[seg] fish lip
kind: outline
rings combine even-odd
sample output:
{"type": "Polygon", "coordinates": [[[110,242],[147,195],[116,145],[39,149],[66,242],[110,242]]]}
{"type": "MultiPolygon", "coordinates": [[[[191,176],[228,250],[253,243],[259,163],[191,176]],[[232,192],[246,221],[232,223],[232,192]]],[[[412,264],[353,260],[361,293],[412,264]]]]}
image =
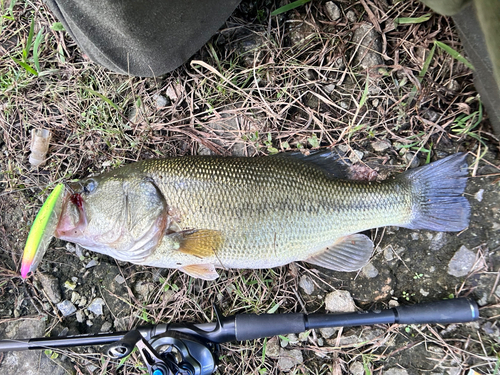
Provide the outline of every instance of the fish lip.
{"type": "Polygon", "coordinates": [[[87,225],[87,219],[85,209],[85,202],[81,194],[72,189],[69,185],[64,198],[61,214],[55,232],[55,237],[63,239],[66,238],[73,238],[82,235],[87,225]],[[67,205],[72,205],[77,209],[78,217],[76,224],[73,215],[70,211],[72,209],[67,205]]]}

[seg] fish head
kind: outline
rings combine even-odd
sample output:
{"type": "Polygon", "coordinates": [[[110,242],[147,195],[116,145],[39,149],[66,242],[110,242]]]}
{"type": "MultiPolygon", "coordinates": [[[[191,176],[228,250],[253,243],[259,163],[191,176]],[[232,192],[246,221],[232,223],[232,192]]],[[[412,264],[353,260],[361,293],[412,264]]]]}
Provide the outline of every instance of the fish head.
{"type": "Polygon", "coordinates": [[[164,234],[168,219],[168,210],[163,195],[152,179],[138,176],[128,176],[117,174],[107,174],[99,176],[83,179],[68,185],[66,191],[59,221],[54,235],[61,239],[78,244],[87,249],[105,254],[124,261],[137,262],[148,256],[160,242],[164,234]]]}

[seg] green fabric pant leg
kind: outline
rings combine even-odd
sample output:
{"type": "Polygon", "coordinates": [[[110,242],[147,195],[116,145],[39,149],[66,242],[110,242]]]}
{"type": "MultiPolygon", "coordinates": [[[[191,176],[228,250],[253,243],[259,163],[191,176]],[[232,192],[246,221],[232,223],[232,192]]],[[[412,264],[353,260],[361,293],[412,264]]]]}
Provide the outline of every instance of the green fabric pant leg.
{"type": "Polygon", "coordinates": [[[238,5],[240,0],[101,0],[45,0],[49,7],[81,49],[92,60],[115,72],[137,76],[160,76],[180,66],[205,44],[231,14],[238,5]]]}
{"type": "Polygon", "coordinates": [[[485,106],[495,133],[500,137],[500,0],[420,0],[438,13],[452,16],[468,57],[475,68],[474,77],[475,85],[485,106]]]}

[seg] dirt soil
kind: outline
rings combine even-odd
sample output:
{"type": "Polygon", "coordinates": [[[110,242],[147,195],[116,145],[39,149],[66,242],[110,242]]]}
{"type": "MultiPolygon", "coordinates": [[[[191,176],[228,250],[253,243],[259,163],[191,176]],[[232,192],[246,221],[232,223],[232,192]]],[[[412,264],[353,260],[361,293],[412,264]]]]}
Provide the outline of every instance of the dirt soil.
{"type": "MultiPolygon", "coordinates": [[[[222,345],[217,374],[477,374],[498,374],[500,365],[500,166],[498,138],[491,131],[487,115],[472,84],[472,71],[464,64],[434,45],[435,39],[461,52],[461,46],[451,19],[434,14],[418,2],[336,1],[337,8],[317,0],[274,17],[269,12],[283,5],[270,1],[244,1],[211,41],[183,66],[163,77],[144,79],[113,74],[91,63],[81,52],[40,1],[4,4],[0,46],[0,150],[0,338],[37,335],[58,336],[128,330],[139,325],[181,321],[206,322],[215,320],[212,303],[217,304],[225,315],[240,313],[326,312],[327,295],[336,290],[349,291],[359,311],[467,296],[479,302],[481,319],[474,323],[443,325],[382,325],[325,331],[222,345]],[[35,215],[55,184],[102,172],[123,164],[148,158],[200,154],[242,155],[260,157],[288,151],[303,151],[330,147],[345,153],[366,175],[382,179],[459,151],[469,153],[470,176],[465,195],[473,208],[468,229],[458,233],[440,233],[387,227],[367,232],[377,246],[369,266],[356,273],[340,273],[300,263],[269,270],[222,270],[216,282],[198,281],[176,271],[138,266],[88,251],[55,238],[34,276],[24,280],[18,275],[24,244],[35,215]],[[45,128],[53,132],[46,162],[36,169],[28,163],[32,129],[45,128]],[[41,34],[37,53],[27,44],[33,19],[33,39],[41,34]],[[69,300],[76,310],[66,317],[57,304],[69,300]],[[459,254],[464,273],[456,277],[450,270],[459,254]],[[39,72],[35,76],[9,57],[20,59],[39,72]],[[420,19],[403,25],[394,21],[401,18],[420,19]]],[[[0,373],[8,373],[146,374],[137,352],[121,365],[102,354],[103,347],[83,347],[70,349],[41,351],[30,357],[0,354],[0,373]]]]}

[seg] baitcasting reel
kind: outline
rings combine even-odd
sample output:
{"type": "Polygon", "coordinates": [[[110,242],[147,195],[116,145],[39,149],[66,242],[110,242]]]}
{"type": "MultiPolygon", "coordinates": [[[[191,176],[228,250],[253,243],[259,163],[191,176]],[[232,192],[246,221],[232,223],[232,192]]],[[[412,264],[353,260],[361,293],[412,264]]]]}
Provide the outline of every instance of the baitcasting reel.
{"type": "Polygon", "coordinates": [[[139,330],[132,330],[126,334],[121,340],[108,346],[107,353],[112,359],[121,359],[127,356],[137,347],[150,374],[155,375],[210,375],[216,370],[216,361],[219,345],[199,340],[190,335],[174,331],[169,331],[154,337],[148,342],[142,335],[139,330]]]}

